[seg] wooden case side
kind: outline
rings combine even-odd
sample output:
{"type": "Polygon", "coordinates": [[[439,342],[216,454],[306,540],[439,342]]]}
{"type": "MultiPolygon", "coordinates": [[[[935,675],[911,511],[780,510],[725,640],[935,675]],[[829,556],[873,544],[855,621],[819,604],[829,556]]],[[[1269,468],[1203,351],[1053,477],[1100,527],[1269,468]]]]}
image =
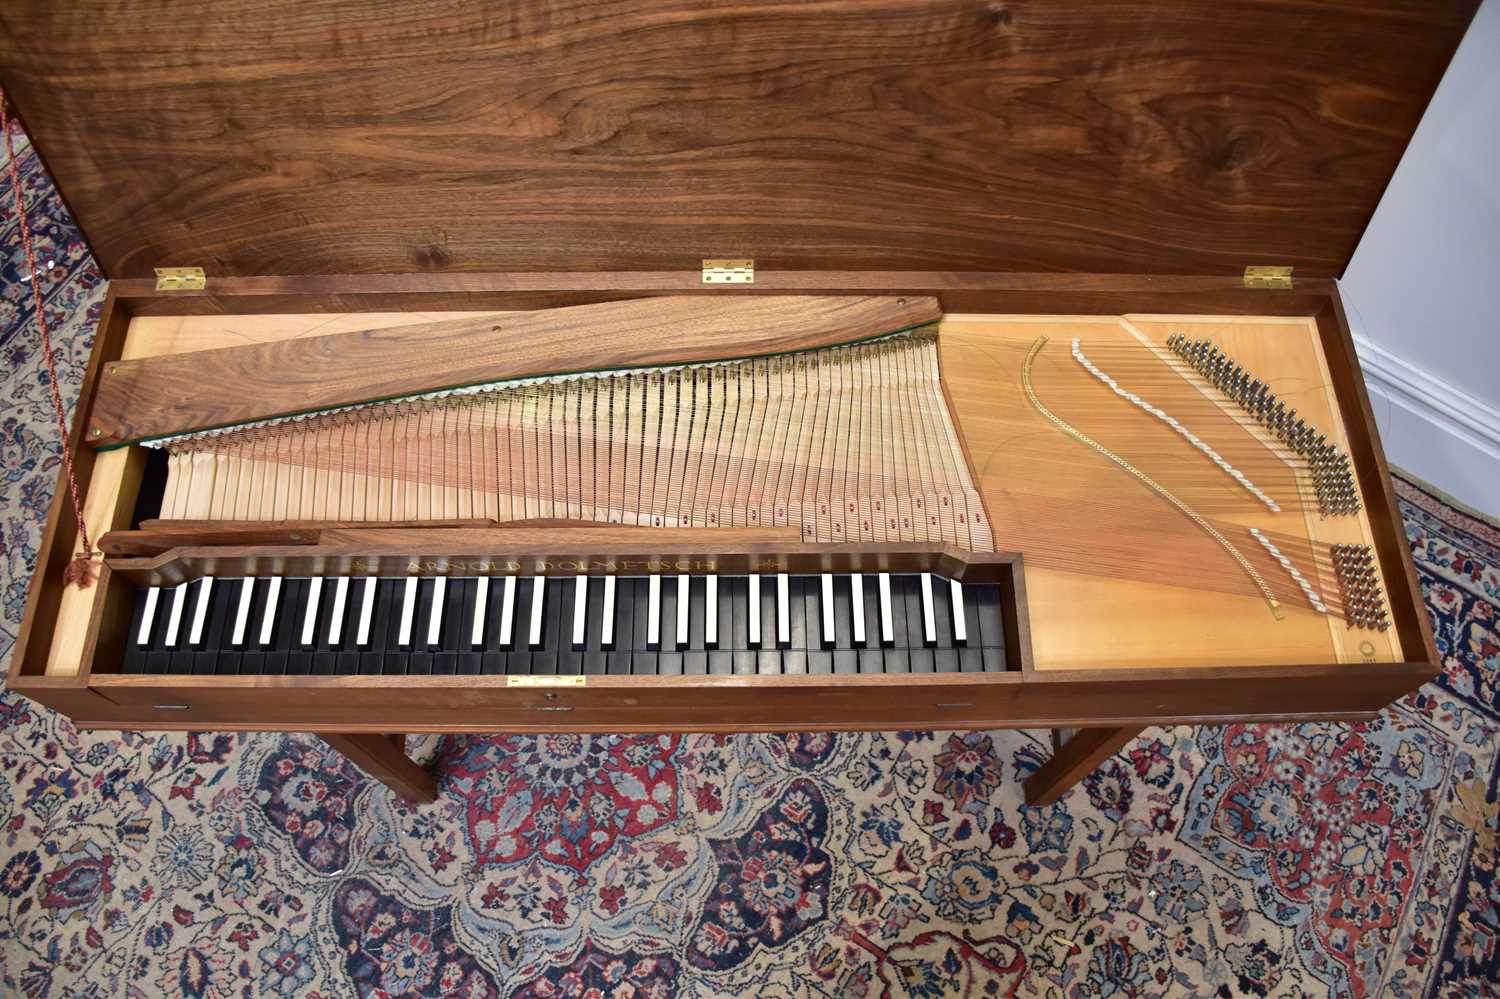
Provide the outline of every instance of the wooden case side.
{"type": "Polygon", "coordinates": [[[1348,443],[1366,508],[1377,557],[1386,585],[1392,621],[1406,661],[1425,665],[1429,679],[1440,671],[1440,658],[1411,555],[1385,455],[1341,299],[1333,287],[1326,305],[1315,314],[1332,385],[1344,420],[1348,443]]]}
{"type": "Polygon", "coordinates": [[[1311,316],[1326,303],[1334,284],[1330,280],[1293,278],[1291,290],[1247,289],[1239,276],[923,271],[757,271],[754,285],[704,286],[700,271],[459,273],[362,275],[312,275],[209,278],[204,289],[159,293],[148,279],[113,280],[111,287],[139,316],[351,312],[427,312],[488,309],[522,311],[686,293],[722,297],[794,294],[934,296],[945,313],[1070,314],[1123,314],[1132,312],[1288,316],[1311,316]]]}
{"type": "MultiPolygon", "coordinates": [[[[18,692],[71,714],[67,707],[49,698],[59,689],[86,684],[86,663],[75,678],[45,678],[47,662],[53,639],[59,605],[64,589],[63,574],[80,541],[65,466],[60,471],[40,543],[21,628],[13,650],[8,686],[18,692]]],[[[80,498],[87,495],[97,458],[96,451],[86,445],[85,434],[103,366],[122,355],[132,313],[127,302],[111,289],[106,297],[68,435],[67,446],[71,449],[80,498]]]]}
{"type": "Polygon", "coordinates": [[[1387,663],[1364,666],[1356,674],[1344,665],[1140,671],[1124,675],[1107,671],[1077,671],[1034,678],[1015,671],[981,674],[799,676],[591,677],[576,685],[561,677],[513,684],[504,676],[442,676],[420,677],[320,676],[229,677],[95,674],[93,684],[135,728],[301,729],[363,732],[402,731],[771,731],[815,727],[841,729],[944,728],[952,729],[1306,721],[1372,718],[1384,706],[1426,680],[1422,664],[1387,663]]]}

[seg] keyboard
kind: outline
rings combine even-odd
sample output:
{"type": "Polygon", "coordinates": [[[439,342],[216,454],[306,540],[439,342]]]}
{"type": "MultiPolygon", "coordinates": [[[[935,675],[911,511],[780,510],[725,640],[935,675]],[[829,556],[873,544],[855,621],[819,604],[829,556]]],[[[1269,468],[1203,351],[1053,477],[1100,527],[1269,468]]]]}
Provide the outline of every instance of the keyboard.
{"type": "Polygon", "coordinates": [[[202,578],[172,587],[138,587],[122,669],[128,673],[232,675],[506,675],[510,676],[835,674],[996,672],[1008,669],[998,584],[956,582],[935,573],[771,574],[757,575],[202,578]]]}

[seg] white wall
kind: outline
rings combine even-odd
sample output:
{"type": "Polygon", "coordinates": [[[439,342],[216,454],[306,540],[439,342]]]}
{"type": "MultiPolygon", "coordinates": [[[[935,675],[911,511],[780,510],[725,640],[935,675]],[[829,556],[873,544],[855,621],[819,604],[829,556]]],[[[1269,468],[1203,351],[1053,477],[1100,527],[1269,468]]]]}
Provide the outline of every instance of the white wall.
{"type": "Polygon", "coordinates": [[[1389,460],[1486,512],[1500,514],[1500,0],[1485,0],[1432,100],[1340,283],[1389,460]]]}

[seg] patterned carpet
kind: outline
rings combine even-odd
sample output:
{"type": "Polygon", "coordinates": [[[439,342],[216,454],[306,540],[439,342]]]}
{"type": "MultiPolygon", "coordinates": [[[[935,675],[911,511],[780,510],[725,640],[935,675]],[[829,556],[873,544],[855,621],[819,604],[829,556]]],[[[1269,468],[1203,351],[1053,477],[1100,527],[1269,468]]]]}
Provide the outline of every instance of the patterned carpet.
{"type": "MultiPolygon", "coordinates": [[[[886,732],[862,735],[459,738],[421,742],[443,785],[439,804],[412,810],[307,736],[89,734],[7,691],[0,702],[0,972],[6,995],[123,996],[913,997],[990,996],[1472,996],[1497,993],[1500,883],[1495,880],[1500,532],[1399,479],[1402,507],[1447,669],[1444,677],[1367,724],[1151,730],[1052,808],[1023,808],[1020,783],[1045,752],[1041,733],[886,732]]],[[[1,238],[5,372],[0,471],[4,558],[0,653],[8,661],[59,459],[7,189],[1,238]]],[[[44,260],[46,304],[64,347],[67,390],[74,393],[103,291],[99,274],[32,154],[22,159],[44,260]]]]}

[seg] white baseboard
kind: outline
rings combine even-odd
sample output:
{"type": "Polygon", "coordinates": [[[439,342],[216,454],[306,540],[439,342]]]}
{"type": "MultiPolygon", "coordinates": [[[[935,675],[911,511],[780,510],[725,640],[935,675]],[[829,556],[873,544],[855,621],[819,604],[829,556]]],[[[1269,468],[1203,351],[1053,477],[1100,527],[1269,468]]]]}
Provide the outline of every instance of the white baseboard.
{"type": "Polygon", "coordinates": [[[1387,457],[1394,464],[1427,481],[1474,508],[1492,514],[1500,514],[1500,410],[1456,388],[1405,359],[1391,353],[1355,331],[1354,340],[1387,457]]]}

